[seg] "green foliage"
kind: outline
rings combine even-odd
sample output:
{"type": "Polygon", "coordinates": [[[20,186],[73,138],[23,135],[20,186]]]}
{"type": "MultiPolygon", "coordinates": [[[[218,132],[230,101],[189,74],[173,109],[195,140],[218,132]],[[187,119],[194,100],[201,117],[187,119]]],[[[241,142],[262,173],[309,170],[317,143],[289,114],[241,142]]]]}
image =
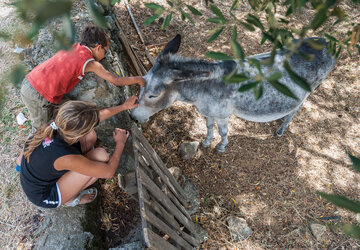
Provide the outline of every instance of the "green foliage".
{"type": "MultiPolygon", "coordinates": [[[[219,9],[212,0],[205,0],[206,4],[213,16],[206,17],[206,21],[217,26],[211,30],[208,44],[222,36],[227,29],[231,29],[232,35],[230,41],[234,59],[245,60],[245,54],[241,46],[237,41],[237,29],[241,26],[252,32],[260,30],[262,34],[261,45],[269,41],[272,45],[271,57],[262,63],[271,67],[274,62],[276,50],[285,47],[289,48],[288,58],[297,51],[301,44],[294,46],[291,41],[295,37],[299,38],[302,43],[308,32],[319,32],[321,36],[325,36],[329,44],[328,50],[333,56],[338,57],[344,48],[350,54],[356,49],[360,52],[360,24],[353,20],[349,20],[345,10],[339,4],[341,0],[286,0],[282,3],[278,0],[247,0],[252,9],[245,17],[239,18],[234,14],[240,3],[240,0],[233,0],[230,8],[226,12],[219,9]],[[304,25],[299,29],[295,29],[289,21],[293,14],[301,13],[305,5],[314,11],[314,15],[308,25],[304,25]],[[345,21],[349,29],[345,36],[340,36],[336,29],[337,25],[345,21]],[[322,29],[330,19],[335,30],[332,34],[325,33],[322,29]],[[286,8],[286,17],[279,17],[276,7],[280,4],[286,8]],[[259,19],[262,15],[266,19],[259,19]]],[[[64,16],[64,26],[62,31],[54,34],[58,41],[59,49],[69,48],[74,41],[75,33],[69,15],[73,1],[69,0],[17,0],[13,4],[24,21],[31,23],[31,28],[27,34],[28,40],[36,36],[43,24],[56,17],[64,16]]],[[[144,21],[144,25],[149,25],[159,18],[164,17],[161,27],[164,31],[170,25],[175,15],[180,15],[182,20],[194,24],[194,16],[204,15],[187,0],[167,0],[165,6],[155,3],[145,3],[145,6],[154,13],[144,21]]],[[[276,79],[276,75],[267,79],[262,75],[260,64],[253,61],[248,62],[259,69],[259,75],[252,79],[252,87],[254,94],[257,99],[261,98],[263,89],[262,83],[267,81],[282,93],[294,98],[295,96],[279,82],[280,78],[276,79]]],[[[93,0],[87,0],[89,10],[98,26],[108,28],[108,23],[93,0]]],[[[285,67],[291,79],[304,89],[310,91],[310,86],[305,80],[292,71],[289,65],[285,62],[285,67]]],[[[226,60],[232,58],[220,52],[210,52],[205,55],[213,59],[226,60]]],[[[322,49],[323,44],[312,41],[306,41],[313,49],[322,49]]],[[[103,4],[115,4],[122,0],[98,0],[103,4]]],[[[313,55],[307,55],[299,52],[299,54],[307,60],[312,60],[313,55]]],[[[0,38],[8,39],[9,35],[4,32],[0,32],[0,38]]],[[[360,0],[352,0],[354,4],[359,4],[360,0]]]]}
{"type": "Polygon", "coordinates": [[[19,64],[14,66],[9,75],[9,78],[14,85],[15,86],[19,86],[23,80],[26,74],[26,69],[23,64],[19,64]]]}
{"type": "MultiPolygon", "coordinates": [[[[317,192],[317,194],[324,198],[335,205],[345,209],[356,213],[360,213],[360,202],[352,200],[340,195],[323,193],[324,192],[317,192]]],[[[360,226],[358,225],[351,224],[347,224],[341,223],[343,224],[334,225],[337,227],[350,237],[359,238],[360,240],[360,226]]],[[[353,164],[353,168],[356,172],[360,172],[360,159],[359,159],[352,155],[348,153],[348,155],[351,160],[353,164]]]]}

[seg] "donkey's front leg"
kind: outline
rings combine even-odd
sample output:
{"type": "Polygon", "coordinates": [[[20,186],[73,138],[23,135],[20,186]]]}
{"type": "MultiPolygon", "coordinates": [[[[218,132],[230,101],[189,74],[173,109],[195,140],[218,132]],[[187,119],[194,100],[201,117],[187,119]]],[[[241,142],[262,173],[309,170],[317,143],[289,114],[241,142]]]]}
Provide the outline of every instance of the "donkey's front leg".
{"type": "Polygon", "coordinates": [[[225,151],[225,147],[228,143],[228,137],[227,139],[228,129],[228,116],[227,118],[221,119],[216,119],[216,123],[217,123],[219,129],[219,133],[222,139],[220,143],[216,146],[216,151],[217,149],[218,153],[222,153],[225,151]]]}
{"type": "Polygon", "coordinates": [[[209,147],[210,145],[210,143],[213,138],[213,130],[214,122],[214,118],[210,117],[206,117],[207,134],[207,135],[206,139],[202,141],[202,146],[205,147],[209,147]]]}

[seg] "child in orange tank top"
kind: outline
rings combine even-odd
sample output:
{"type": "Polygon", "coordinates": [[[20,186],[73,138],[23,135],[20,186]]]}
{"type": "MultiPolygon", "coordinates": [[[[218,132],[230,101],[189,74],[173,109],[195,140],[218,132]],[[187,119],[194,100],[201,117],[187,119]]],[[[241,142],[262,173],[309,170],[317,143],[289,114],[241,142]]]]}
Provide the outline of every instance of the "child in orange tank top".
{"type": "MultiPolygon", "coordinates": [[[[110,47],[110,38],[104,30],[95,26],[88,26],[83,31],[81,37],[81,42],[73,46],[72,50],[68,51],[63,50],[58,52],[51,58],[34,68],[25,78],[21,90],[21,97],[30,114],[30,118],[32,122],[33,132],[52,118],[54,109],[64,101],[63,96],[71,91],[88,72],[93,72],[98,76],[111,83],[117,86],[123,86],[127,85],[138,84],[143,87],[146,81],[140,76],[130,77],[118,77],[112,74],[108,71],[98,62],[105,57],[107,51],[110,47]]],[[[130,97],[118,110],[120,111],[136,107],[136,97],[130,97]]]]}

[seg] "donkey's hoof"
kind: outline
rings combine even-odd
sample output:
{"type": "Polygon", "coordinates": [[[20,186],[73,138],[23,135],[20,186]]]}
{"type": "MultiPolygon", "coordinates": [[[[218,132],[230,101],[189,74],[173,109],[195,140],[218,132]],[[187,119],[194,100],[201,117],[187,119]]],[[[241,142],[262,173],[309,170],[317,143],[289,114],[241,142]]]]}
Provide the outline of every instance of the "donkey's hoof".
{"type": "Polygon", "coordinates": [[[201,144],[202,146],[202,147],[206,148],[210,146],[210,141],[204,140],[203,140],[201,144]]]}
{"type": "Polygon", "coordinates": [[[215,147],[217,153],[221,154],[225,152],[225,146],[221,146],[219,145],[215,147]]]}
{"type": "Polygon", "coordinates": [[[283,134],[284,133],[280,131],[276,131],[274,135],[275,138],[280,138],[283,134]]]}

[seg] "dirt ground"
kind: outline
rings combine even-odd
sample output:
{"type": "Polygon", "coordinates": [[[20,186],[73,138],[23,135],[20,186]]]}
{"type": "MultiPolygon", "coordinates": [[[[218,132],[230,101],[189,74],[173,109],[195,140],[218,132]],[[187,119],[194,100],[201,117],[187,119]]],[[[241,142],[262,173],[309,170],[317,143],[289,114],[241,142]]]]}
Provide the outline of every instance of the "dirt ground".
{"type": "MultiPolygon", "coordinates": [[[[219,156],[213,149],[220,140],[217,132],[209,149],[199,148],[195,159],[185,161],[180,158],[177,151],[181,141],[201,141],[206,135],[205,119],[192,106],[177,102],[169,108],[157,114],[143,127],[145,135],[168,167],[177,166],[194,181],[199,190],[201,198],[201,207],[194,217],[209,233],[209,238],[201,247],[207,249],[360,249],[360,242],[345,236],[337,230],[328,228],[320,240],[316,240],[309,230],[309,223],[314,221],[323,224],[343,222],[356,222],[356,216],[321,199],[314,192],[318,190],[345,195],[350,198],[360,200],[359,175],[349,170],[346,150],[360,158],[360,105],[359,54],[354,54],[352,58],[343,52],[335,69],[316,91],[312,93],[283,136],[277,140],[273,136],[274,132],[281,124],[277,122],[267,123],[253,123],[231,116],[229,124],[229,144],[225,153],[219,156]],[[227,228],[226,219],[231,214],[245,219],[254,232],[250,238],[241,242],[232,242],[227,228]],[[324,220],[334,215],[338,220],[324,220]]],[[[20,127],[16,124],[15,117],[19,112],[27,113],[15,88],[9,86],[5,108],[0,117],[0,176],[0,245],[2,249],[31,249],[34,230],[42,219],[41,212],[27,201],[18,182],[18,175],[15,170],[14,161],[28,132],[28,126],[20,127]]],[[[177,15],[166,31],[160,31],[160,22],[144,27],[142,22],[153,13],[143,5],[150,1],[130,0],[132,11],[147,45],[164,44],[177,34],[183,35],[179,55],[201,57],[208,51],[221,51],[230,54],[229,39],[231,33],[229,29],[212,43],[207,45],[208,33],[213,27],[204,21],[210,14],[199,0],[192,3],[206,15],[194,18],[195,25],[182,22],[177,15]]],[[[136,204],[130,202],[116,187],[116,180],[101,183],[109,195],[116,191],[116,205],[107,198],[100,197],[104,203],[103,230],[108,232],[108,246],[117,244],[110,239],[120,237],[132,222],[125,218],[131,218],[136,204]]],[[[270,50],[269,43],[262,46],[258,43],[260,33],[253,33],[238,27],[238,39],[248,56],[270,50]]],[[[128,39],[134,44],[145,63],[146,57],[139,39],[122,2],[115,6],[128,39]]],[[[18,33],[19,20],[15,20],[13,8],[3,5],[11,1],[5,0],[0,3],[0,27],[18,33]]],[[[13,52],[15,44],[0,42],[0,75],[19,60],[13,52]]],[[[295,28],[305,20],[310,20],[311,12],[296,15],[292,21],[295,28]]],[[[343,4],[352,20],[360,11],[347,0],[343,4]]],[[[243,18],[251,9],[243,3],[235,15],[243,18]]],[[[222,1],[218,6],[224,10],[230,7],[232,1],[222,1]]],[[[151,1],[166,4],[164,0],[151,1]]]]}
{"type": "MultiPolygon", "coordinates": [[[[206,137],[205,119],[192,106],[179,102],[153,116],[143,127],[144,134],[168,167],[180,167],[184,173],[194,181],[200,192],[201,200],[201,208],[194,217],[209,233],[209,239],[201,246],[206,249],[360,249],[360,241],[350,239],[337,230],[328,228],[320,240],[316,240],[309,228],[310,223],[315,222],[326,225],[341,222],[356,222],[355,215],[332,205],[315,194],[318,190],[330,193],[338,193],[354,199],[360,200],[359,175],[349,170],[349,161],[346,151],[360,157],[360,127],[359,123],[360,107],[359,55],[355,53],[351,58],[347,53],[342,53],[335,69],[322,84],[305,102],[303,107],[290,124],[289,128],[281,138],[275,139],[273,135],[281,122],[261,123],[253,123],[231,116],[229,124],[229,144],[225,153],[220,155],[215,152],[214,147],[221,139],[217,133],[209,149],[200,148],[194,160],[182,160],[177,152],[180,143],[186,141],[200,141],[206,137]],[[254,232],[250,238],[241,242],[233,242],[230,237],[225,218],[234,215],[245,219],[254,232]],[[328,220],[332,215],[337,220],[328,220]]],[[[205,43],[210,36],[208,31],[214,28],[205,21],[211,14],[200,1],[191,1],[205,14],[200,17],[194,17],[195,25],[182,21],[178,15],[173,15],[174,20],[165,32],[160,29],[161,23],[157,21],[149,26],[141,25],[153,13],[143,4],[150,1],[132,0],[130,5],[135,19],[144,37],[146,45],[153,45],[166,43],[177,34],[182,34],[182,43],[178,54],[190,57],[203,57],[207,51],[219,51],[231,54],[229,43],[231,32],[230,28],[211,44],[205,43]]],[[[143,46],[130,19],[124,4],[118,4],[118,15],[126,35],[143,60],[148,66],[143,46]]],[[[260,45],[260,32],[252,33],[238,26],[238,40],[244,48],[246,55],[251,55],[269,51],[270,44],[260,45]]],[[[291,18],[292,26],[298,28],[304,21],[311,20],[313,13],[306,11],[291,18]]],[[[360,9],[353,6],[350,1],[345,1],[342,5],[354,21],[359,22],[357,15],[360,9]]],[[[241,4],[240,9],[236,11],[236,16],[243,17],[251,10],[247,4],[241,4]]],[[[230,7],[232,1],[216,2],[225,14],[230,7]]],[[[165,6],[166,0],[153,1],[165,6]]],[[[326,32],[332,32],[330,26],[326,26],[326,32]]]]}

